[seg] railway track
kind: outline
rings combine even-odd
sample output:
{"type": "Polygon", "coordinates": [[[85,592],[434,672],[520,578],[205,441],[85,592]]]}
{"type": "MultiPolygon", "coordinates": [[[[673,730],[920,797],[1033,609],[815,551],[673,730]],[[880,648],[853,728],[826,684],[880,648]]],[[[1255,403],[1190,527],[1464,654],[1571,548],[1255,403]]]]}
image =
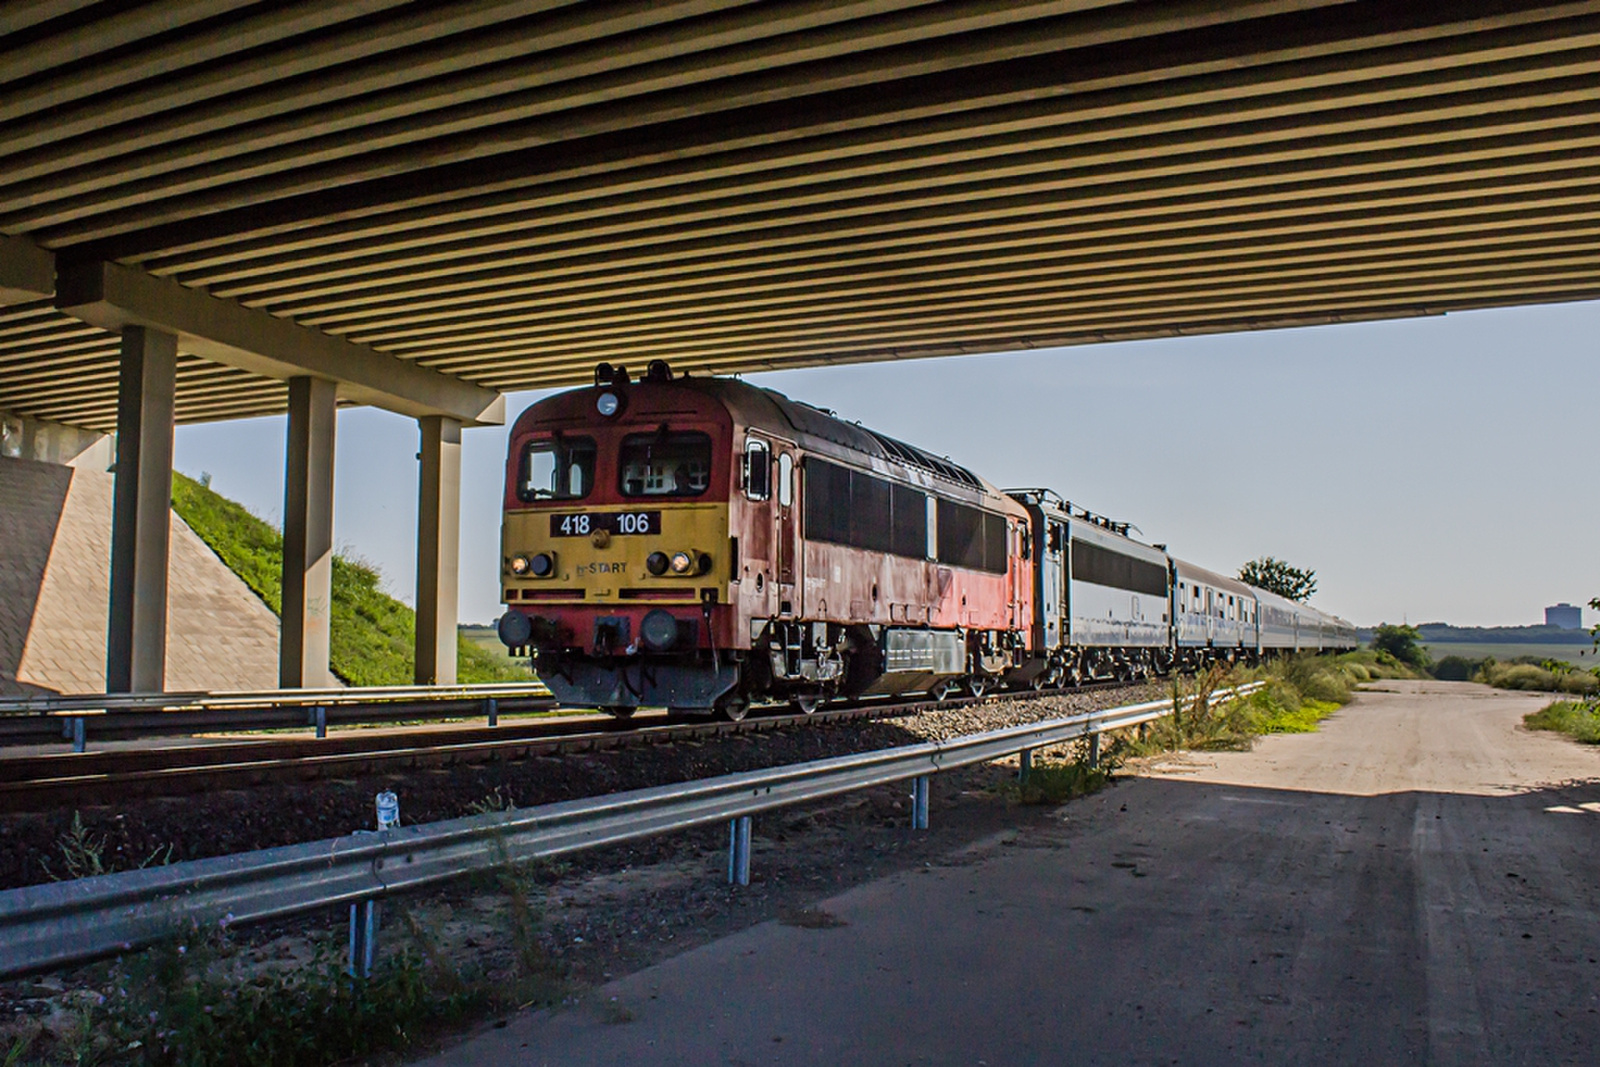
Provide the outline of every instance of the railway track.
{"type": "Polygon", "coordinates": [[[594,715],[487,726],[433,727],[402,732],[353,730],[318,738],[300,737],[213,741],[148,748],[0,758],[0,813],[38,812],[61,807],[106,804],[134,797],[167,796],[399,770],[424,769],[743,734],[794,726],[911,715],[934,708],[951,708],[1125,687],[1125,682],[1103,682],[1065,688],[930,700],[866,702],[802,714],[777,708],[757,709],[740,722],[669,719],[664,713],[646,713],[626,722],[594,715]]]}

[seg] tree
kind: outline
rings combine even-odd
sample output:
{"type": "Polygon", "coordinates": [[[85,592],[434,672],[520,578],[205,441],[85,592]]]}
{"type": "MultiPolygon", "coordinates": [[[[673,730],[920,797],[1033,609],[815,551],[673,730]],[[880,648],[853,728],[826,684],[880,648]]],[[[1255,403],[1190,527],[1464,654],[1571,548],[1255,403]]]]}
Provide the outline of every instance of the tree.
{"type": "MultiPolygon", "coordinates": [[[[1594,639],[1594,644],[1597,650],[1600,650],[1600,621],[1589,630],[1594,639]]],[[[1595,597],[1589,602],[1589,606],[1593,611],[1600,612],[1600,597],[1595,597]]]]}
{"type": "Polygon", "coordinates": [[[1419,668],[1426,668],[1429,658],[1426,648],[1420,644],[1421,635],[1418,629],[1409,625],[1391,625],[1384,623],[1377,627],[1373,641],[1373,647],[1380,652],[1387,653],[1403,663],[1419,668]]]}
{"type": "Polygon", "coordinates": [[[1295,601],[1304,602],[1317,590],[1314,570],[1296,568],[1285,562],[1270,556],[1248,562],[1239,569],[1238,578],[1241,582],[1295,601]]]}

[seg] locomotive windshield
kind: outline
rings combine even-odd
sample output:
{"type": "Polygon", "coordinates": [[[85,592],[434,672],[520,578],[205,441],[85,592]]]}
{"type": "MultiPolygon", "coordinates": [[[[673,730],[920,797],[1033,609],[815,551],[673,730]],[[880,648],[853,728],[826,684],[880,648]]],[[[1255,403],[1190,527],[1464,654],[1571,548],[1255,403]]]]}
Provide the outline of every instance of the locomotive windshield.
{"type": "Polygon", "coordinates": [[[653,496],[699,496],[709,487],[712,452],[711,436],[698,432],[632,434],[623,440],[619,460],[622,495],[630,497],[653,496]]]}
{"type": "Polygon", "coordinates": [[[516,493],[521,500],[529,502],[544,499],[568,500],[586,497],[593,486],[597,450],[594,440],[586,437],[564,437],[554,440],[537,440],[529,442],[523,453],[516,493]]]}

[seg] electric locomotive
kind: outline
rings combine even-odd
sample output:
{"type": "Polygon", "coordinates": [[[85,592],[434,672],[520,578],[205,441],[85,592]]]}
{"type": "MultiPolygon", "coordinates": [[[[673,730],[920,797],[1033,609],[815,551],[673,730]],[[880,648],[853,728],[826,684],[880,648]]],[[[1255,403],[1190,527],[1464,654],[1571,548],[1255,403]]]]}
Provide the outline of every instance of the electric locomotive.
{"type": "Polygon", "coordinates": [[[502,534],[503,642],[531,661],[560,703],[601,707],[620,717],[648,705],[741,719],[752,700],[787,699],[806,712],[830,697],[964,690],[979,694],[1028,663],[1034,605],[1033,540],[1027,508],[961,466],[805,404],[734,379],[680,375],[656,360],[638,382],[621,366],[599,365],[594,385],[549,397],[526,410],[513,426],[507,460],[502,534]]]}

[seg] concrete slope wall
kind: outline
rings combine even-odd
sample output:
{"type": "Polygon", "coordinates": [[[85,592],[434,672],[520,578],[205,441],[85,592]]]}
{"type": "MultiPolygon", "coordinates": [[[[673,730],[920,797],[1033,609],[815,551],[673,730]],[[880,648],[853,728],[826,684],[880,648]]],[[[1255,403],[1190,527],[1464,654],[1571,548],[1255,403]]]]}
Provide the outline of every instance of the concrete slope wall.
{"type": "MultiPolygon", "coordinates": [[[[113,476],[92,468],[71,468],[19,459],[0,459],[0,692],[98,692],[104,689],[113,476]]],[[[278,619],[179,518],[173,515],[169,587],[166,688],[172,691],[274,688],[278,682],[278,619]]]]}

